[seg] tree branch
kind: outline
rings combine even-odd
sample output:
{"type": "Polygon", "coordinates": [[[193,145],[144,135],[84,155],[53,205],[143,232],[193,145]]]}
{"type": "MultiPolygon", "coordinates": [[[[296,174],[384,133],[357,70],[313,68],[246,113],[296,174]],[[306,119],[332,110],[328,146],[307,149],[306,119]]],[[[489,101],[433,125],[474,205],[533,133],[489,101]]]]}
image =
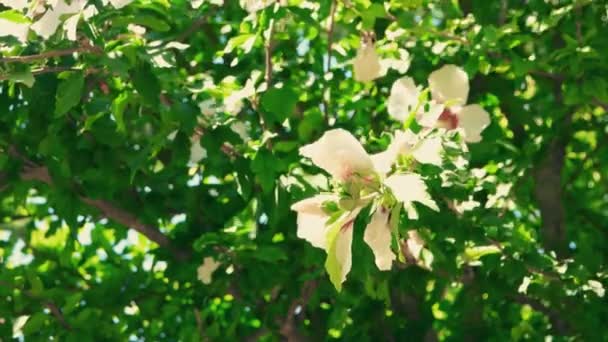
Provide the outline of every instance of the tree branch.
{"type": "MultiPolygon", "coordinates": [[[[556,128],[557,132],[555,138],[550,143],[545,153],[545,156],[535,168],[533,173],[535,182],[534,187],[534,194],[538,203],[542,219],[542,234],[544,247],[549,250],[555,250],[558,255],[566,251],[565,241],[566,237],[566,230],[565,213],[562,201],[562,168],[563,170],[566,151],[566,144],[564,136],[566,131],[571,125],[573,115],[575,111],[570,111],[562,118],[555,121],[559,124],[556,128]]],[[[561,90],[561,82],[554,81],[554,95],[556,103],[562,104],[563,100],[561,90]]]]}
{"type": "Polygon", "coordinates": [[[6,57],[0,58],[0,63],[28,63],[44,59],[64,56],[69,55],[76,53],[87,53],[100,54],[102,49],[92,46],[81,46],[73,48],[66,49],[49,51],[38,54],[22,56],[6,57]]]}
{"type": "Polygon", "coordinates": [[[68,330],[72,330],[72,328],[67,322],[60,309],[59,308],[55,303],[51,302],[44,303],[56,319],[64,328],[68,330]]]}
{"type": "MultiPolygon", "coordinates": [[[[187,260],[190,256],[190,252],[174,247],[171,240],[156,228],[145,224],[132,214],[104,200],[94,199],[82,195],[78,197],[84,202],[100,211],[102,215],[116,222],[133,229],[145,236],[152,241],[157,243],[161,247],[168,249],[176,259],[182,261],[187,260]]],[[[50,186],[54,186],[53,182],[48,169],[46,166],[39,166],[19,154],[12,146],[9,150],[9,154],[22,160],[26,166],[22,171],[20,175],[22,179],[42,182],[50,186]]]]}
{"type": "Polygon", "coordinates": [[[509,296],[510,298],[518,303],[528,305],[533,309],[546,315],[551,323],[553,329],[560,335],[564,335],[569,331],[569,326],[567,322],[563,319],[557,311],[546,306],[539,300],[519,294],[514,296],[509,296]]]}
{"type": "MultiPolygon", "coordinates": [[[[61,325],[67,330],[72,330],[71,326],[66,320],[63,314],[58,306],[54,302],[50,301],[44,301],[43,303],[49,310],[58,322],[61,325]]],[[[30,291],[21,289],[15,288],[10,284],[0,280],[0,285],[9,288],[13,288],[19,291],[29,298],[36,300],[44,300],[41,298],[30,291]]]]}

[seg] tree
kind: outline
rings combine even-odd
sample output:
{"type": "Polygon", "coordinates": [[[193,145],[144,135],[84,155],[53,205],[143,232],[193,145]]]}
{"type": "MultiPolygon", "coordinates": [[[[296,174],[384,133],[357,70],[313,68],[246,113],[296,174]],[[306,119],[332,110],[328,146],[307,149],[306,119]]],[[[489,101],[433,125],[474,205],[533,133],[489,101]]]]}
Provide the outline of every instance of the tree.
{"type": "Polygon", "coordinates": [[[536,340],[552,336],[562,339],[604,340],[608,310],[603,303],[606,265],[608,136],[607,3],[587,0],[519,1],[343,0],[311,1],[229,0],[0,0],[0,278],[0,339],[49,340],[292,340],[536,340]]]}

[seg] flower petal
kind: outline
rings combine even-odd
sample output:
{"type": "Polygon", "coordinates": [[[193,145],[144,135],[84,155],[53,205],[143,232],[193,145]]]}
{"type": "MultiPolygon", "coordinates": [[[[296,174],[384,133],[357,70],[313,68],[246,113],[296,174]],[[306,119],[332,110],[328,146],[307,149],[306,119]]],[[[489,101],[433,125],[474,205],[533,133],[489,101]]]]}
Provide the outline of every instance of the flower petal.
{"type": "Polygon", "coordinates": [[[297,212],[298,216],[297,221],[297,236],[309,242],[314,246],[319,248],[326,249],[326,235],[327,231],[326,222],[329,216],[323,211],[322,206],[325,201],[337,201],[337,196],[331,195],[325,195],[321,194],[298,202],[292,205],[291,209],[297,212]]]}
{"type": "Polygon", "coordinates": [[[412,78],[407,76],[399,79],[393,83],[388,101],[387,109],[390,116],[399,121],[404,121],[408,116],[410,112],[416,108],[421,91],[419,87],[417,87],[412,78]]]}
{"type": "Polygon", "coordinates": [[[132,0],[110,0],[110,2],[114,8],[119,9],[126,6],[132,2],[134,1],[132,0]]]}
{"type": "Polygon", "coordinates": [[[469,90],[469,81],[468,76],[462,68],[454,65],[444,65],[443,67],[431,73],[428,80],[432,95],[435,100],[444,104],[447,101],[454,102],[454,105],[464,105],[467,101],[469,90]]]}
{"type": "Polygon", "coordinates": [[[381,67],[380,60],[376,52],[373,44],[365,44],[359,49],[358,49],[356,57],[353,61],[354,75],[355,80],[359,82],[368,82],[380,77],[382,69],[381,67]]]}
{"type": "Polygon", "coordinates": [[[465,141],[468,142],[473,143],[481,141],[481,133],[491,122],[489,114],[478,104],[474,104],[463,107],[457,114],[459,126],[463,128],[465,132],[465,141]]]}
{"type": "Polygon", "coordinates": [[[343,129],[334,129],[324,133],[322,137],[314,143],[301,147],[299,151],[301,155],[309,158],[319,167],[326,171],[335,178],[339,180],[345,180],[351,177],[355,172],[362,175],[374,172],[374,167],[372,160],[358,140],[350,133],[343,129]]]}
{"type": "Polygon", "coordinates": [[[26,22],[22,23],[17,23],[6,19],[0,18],[0,37],[9,36],[14,36],[18,40],[23,43],[27,42],[27,37],[30,25],[30,24],[26,22]]]}
{"type": "Polygon", "coordinates": [[[426,185],[419,174],[410,173],[408,174],[392,175],[386,179],[385,184],[390,188],[397,199],[402,202],[406,208],[414,201],[418,202],[436,211],[440,211],[437,205],[428,193],[426,185]]]}
{"type": "Polygon", "coordinates": [[[417,113],[417,120],[420,125],[424,127],[436,127],[438,123],[439,118],[443,112],[445,108],[444,104],[439,103],[432,99],[428,104],[429,106],[429,110],[425,112],[417,113]]]}
{"type": "Polygon", "coordinates": [[[198,279],[205,284],[210,284],[212,279],[212,274],[221,264],[213,259],[212,257],[205,257],[202,265],[198,266],[197,273],[198,279]]]}
{"type": "Polygon", "coordinates": [[[433,138],[425,139],[415,148],[413,152],[413,156],[418,162],[428,164],[432,164],[438,166],[442,166],[442,154],[443,150],[442,141],[438,136],[433,138]]]}
{"type": "Polygon", "coordinates": [[[18,10],[22,10],[26,8],[28,5],[28,1],[26,0],[0,0],[0,4],[4,6],[18,10]]]}
{"type": "Polygon", "coordinates": [[[77,27],[80,20],[81,15],[82,14],[78,13],[69,18],[65,21],[63,26],[65,31],[66,31],[66,38],[71,41],[76,41],[77,37],[77,27]]]}
{"type": "Polygon", "coordinates": [[[373,252],[375,257],[375,262],[379,270],[390,270],[395,256],[391,249],[391,244],[392,236],[389,224],[389,211],[381,207],[376,210],[372,216],[370,223],[366,227],[364,235],[364,241],[369,245],[373,252]]]}
{"type": "Polygon", "coordinates": [[[59,0],[53,8],[46,11],[44,15],[35,23],[30,28],[43,38],[47,39],[55,33],[61,22],[61,16],[69,14],[76,14],[83,8],[86,3],[86,0],[74,0],[69,4],[64,0],[59,0]]]}
{"type": "Polygon", "coordinates": [[[420,237],[416,230],[411,230],[407,232],[408,238],[406,242],[407,244],[408,249],[412,256],[417,260],[419,260],[423,248],[425,244],[424,240],[420,237]]]}
{"type": "Polygon", "coordinates": [[[207,150],[200,145],[200,141],[198,138],[192,140],[192,145],[191,143],[189,162],[190,165],[194,165],[196,164],[203,159],[207,157],[207,150]]]}

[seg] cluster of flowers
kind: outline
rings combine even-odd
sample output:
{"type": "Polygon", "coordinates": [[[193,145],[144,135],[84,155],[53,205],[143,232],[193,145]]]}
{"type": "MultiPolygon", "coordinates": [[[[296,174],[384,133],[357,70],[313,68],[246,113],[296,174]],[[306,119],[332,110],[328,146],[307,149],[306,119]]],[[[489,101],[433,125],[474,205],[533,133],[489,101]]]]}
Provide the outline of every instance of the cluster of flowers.
{"type": "MultiPolygon", "coordinates": [[[[398,230],[400,211],[404,210],[410,219],[417,219],[418,215],[413,203],[417,202],[435,211],[439,211],[439,207],[429,194],[423,176],[411,171],[413,163],[432,164],[441,167],[443,151],[443,131],[458,130],[466,142],[480,142],[482,132],[490,123],[490,116],[480,105],[466,105],[469,89],[469,80],[465,71],[455,65],[446,65],[430,74],[427,89],[417,86],[410,77],[403,77],[393,84],[388,101],[388,112],[392,118],[406,122],[405,129],[394,132],[391,143],[386,150],[370,156],[359,141],[348,131],[341,129],[333,129],[324,133],[319,140],[300,149],[300,155],[311,159],[315,165],[325,170],[334,180],[333,192],[320,194],[295,203],[292,208],[297,214],[297,236],[310,242],[313,246],[324,249],[327,253],[326,268],[333,283],[339,291],[352,266],[352,242],[354,221],[364,207],[370,206],[370,218],[364,233],[364,240],[373,252],[377,267],[381,270],[390,270],[395,259],[403,260],[402,243],[409,248],[409,253],[418,259],[423,243],[414,231],[409,231],[404,242],[398,230]],[[416,133],[408,128],[414,119],[423,128],[416,133]]],[[[361,71],[355,59],[355,74],[361,71]]]]}

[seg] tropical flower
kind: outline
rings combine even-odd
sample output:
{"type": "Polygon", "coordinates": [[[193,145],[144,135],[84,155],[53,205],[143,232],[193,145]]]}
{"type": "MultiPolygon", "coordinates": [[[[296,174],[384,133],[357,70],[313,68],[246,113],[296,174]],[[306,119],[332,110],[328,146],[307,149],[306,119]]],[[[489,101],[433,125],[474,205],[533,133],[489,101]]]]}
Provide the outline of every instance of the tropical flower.
{"type": "Polygon", "coordinates": [[[217,269],[221,264],[211,257],[205,257],[202,264],[198,267],[197,272],[198,279],[205,284],[210,284],[212,280],[212,275],[217,269]]]}
{"type": "MultiPolygon", "coordinates": [[[[339,291],[352,265],[352,254],[351,247],[354,222],[360,211],[376,199],[380,198],[379,188],[373,188],[375,179],[382,179],[387,188],[391,190],[394,196],[404,207],[411,217],[418,217],[412,202],[418,202],[435,210],[439,209],[428,193],[425,183],[420,176],[414,173],[394,174],[384,178],[389,171],[393,162],[406,146],[401,146],[401,141],[410,139],[399,135],[396,144],[391,144],[390,151],[382,156],[370,156],[356,138],[343,129],[333,129],[325,133],[319,140],[300,149],[300,154],[309,158],[318,166],[326,171],[335,179],[346,184],[355,183],[360,185],[358,192],[345,197],[334,194],[321,194],[298,202],[292,205],[291,209],[297,212],[297,236],[308,241],[315,247],[324,249],[327,253],[327,259],[325,265],[331,280],[339,291]],[[328,208],[333,206],[333,211],[328,208]]],[[[381,270],[389,270],[395,257],[391,249],[392,231],[390,225],[390,209],[379,203],[375,208],[370,221],[365,230],[364,240],[374,252],[376,266],[381,270]]]]}
{"type": "Polygon", "coordinates": [[[357,54],[353,62],[355,80],[361,82],[369,82],[381,76],[382,72],[382,68],[378,54],[376,52],[374,42],[374,35],[372,34],[365,33],[362,37],[360,48],[357,50],[357,54]]]}
{"type": "Polygon", "coordinates": [[[389,98],[388,109],[389,114],[394,118],[401,121],[408,117],[411,112],[415,110],[419,123],[425,127],[439,127],[447,129],[463,128],[465,136],[465,141],[473,143],[481,141],[481,133],[490,123],[490,116],[479,104],[466,105],[469,91],[469,81],[468,76],[462,68],[454,65],[445,65],[429,75],[428,81],[432,99],[428,104],[429,111],[424,112],[424,106],[419,106],[419,98],[422,92],[421,88],[415,84],[412,78],[404,77],[398,80],[393,84],[389,98]]]}

